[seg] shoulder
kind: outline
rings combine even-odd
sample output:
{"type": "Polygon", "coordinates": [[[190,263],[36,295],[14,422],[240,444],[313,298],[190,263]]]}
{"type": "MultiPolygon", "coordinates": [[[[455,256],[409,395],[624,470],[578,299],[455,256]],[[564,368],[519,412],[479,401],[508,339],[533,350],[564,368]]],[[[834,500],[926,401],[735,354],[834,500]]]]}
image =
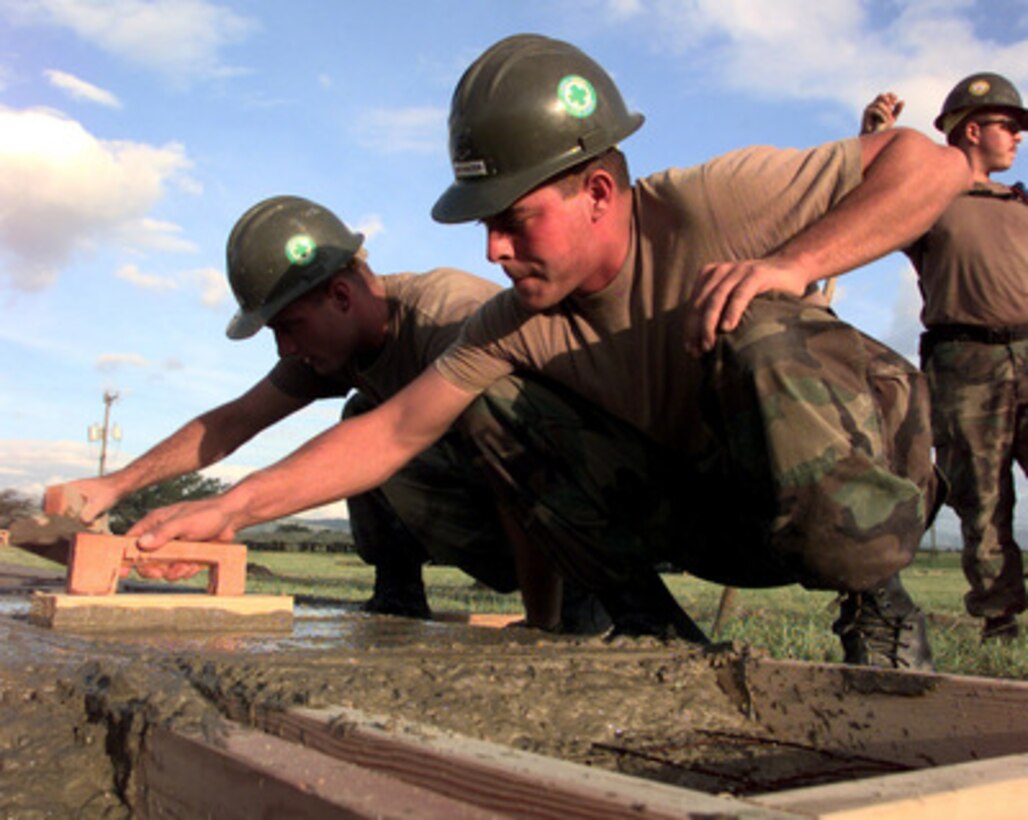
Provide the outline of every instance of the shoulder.
{"type": "Polygon", "coordinates": [[[697,165],[671,168],[640,179],[636,184],[639,189],[657,191],[673,189],[679,190],[694,182],[701,182],[705,185],[736,184],[756,178],[792,177],[805,173],[822,174],[834,166],[839,174],[849,177],[859,176],[861,164],[861,148],[857,136],[808,148],[783,148],[766,145],[749,146],[724,153],[697,165]]]}
{"type": "Polygon", "coordinates": [[[463,270],[441,266],[422,273],[405,273],[383,274],[378,276],[386,291],[387,295],[395,297],[403,295],[421,296],[427,293],[448,293],[458,295],[479,295],[484,298],[488,298],[502,289],[498,284],[463,270]]]}
{"type": "Polygon", "coordinates": [[[387,298],[402,309],[406,308],[435,315],[440,312],[470,312],[501,290],[498,284],[458,269],[448,268],[437,268],[423,273],[405,273],[380,275],[379,279],[385,290],[387,298]]]}

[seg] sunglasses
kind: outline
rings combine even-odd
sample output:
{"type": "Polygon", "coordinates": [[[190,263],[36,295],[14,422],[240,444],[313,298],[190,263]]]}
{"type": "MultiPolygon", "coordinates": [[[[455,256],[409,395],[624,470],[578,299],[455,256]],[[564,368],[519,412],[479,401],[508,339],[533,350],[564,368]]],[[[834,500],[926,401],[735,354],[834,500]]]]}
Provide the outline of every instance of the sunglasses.
{"type": "Polygon", "coordinates": [[[990,119],[977,121],[982,128],[991,125],[997,125],[1012,135],[1017,135],[1022,129],[1021,123],[1009,118],[1000,118],[998,119],[990,119]]]}

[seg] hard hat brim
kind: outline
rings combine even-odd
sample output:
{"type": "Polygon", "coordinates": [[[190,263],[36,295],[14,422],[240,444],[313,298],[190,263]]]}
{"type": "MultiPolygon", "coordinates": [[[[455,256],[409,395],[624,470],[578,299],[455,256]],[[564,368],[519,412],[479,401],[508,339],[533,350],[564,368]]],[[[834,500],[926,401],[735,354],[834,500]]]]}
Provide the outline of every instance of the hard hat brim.
{"type": "Polygon", "coordinates": [[[596,157],[637,131],[646,121],[642,114],[627,114],[623,128],[614,141],[605,143],[593,150],[583,151],[580,145],[541,164],[525,168],[519,172],[455,180],[438,199],[431,210],[431,217],[439,223],[452,224],[467,222],[495,216],[508,208],[524,195],[547,184],[560,173],[596,157]]]}
{"type": "Polygon", "coordinates": [[[537,169],[530,169],[519,174],[502,177],[488,177],[466,180],[456,180],[438,199],[431,211],[432,218],[439,223],[450,224],[468,222],[493,216],[505,210],[521,197],[545,182],[539,183],[537,169]]]}
{"type": "Polygon", "coordinates": [[[226,328],[226,336],[233,340],[240,340],[252,337],[283,309],[319,284],[325,281],[344,267],[352,260],[363,243],[364,235],[358,232],[353,234],[354,242],[353,247],[335,248],[330,246],[322,248],[322,253],[326,254],[326,258],[317,266],[317,274],[308,278],[302,276],[298,281],[294,279],[290,287],[258,308],[251,310],[238,309],[226,328]]]}

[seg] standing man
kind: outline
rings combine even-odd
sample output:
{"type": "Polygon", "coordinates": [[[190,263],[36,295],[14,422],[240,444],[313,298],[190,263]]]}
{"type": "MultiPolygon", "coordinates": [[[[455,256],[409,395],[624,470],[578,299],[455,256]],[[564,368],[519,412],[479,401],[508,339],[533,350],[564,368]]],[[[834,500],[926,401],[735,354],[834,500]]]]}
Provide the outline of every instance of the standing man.
{"type": "MultiPolygon", "coordinates": [[[[1015,499],[1013,465],[1028,471],[1028,197],[1022,184],[1009,186],[993,180],[991,175],[1011,169],[1028,117],[1020,95],[1009,79],[984,71],[961,80],[948,95],[934,124],[965,157],[973,170],[974,186],[956,199],[927,233],[905,249],[917,272],[923,297],[921,356],[931,393],[933,427],[938,463],[952,484],[948,500],[961,520],[963,539],[963,569],[971,588],[964,598],[968,613],[983,620],[982,640],[1017,637],[1017,615],[1026,609],[1023,557],[1013,533],[1015,499]]],[[[881,94],[866,108],[861,130],[893,126],[904,104],[892,93],[881,94]]]]}
{"type": "Polygon", "coordinates": [[[450,151],[456,180],[432,210],[440,222],[484,221],[490,260],[501,264],[514,285],[485,304],[465,324],[458,340],[426,373],[375,411],[338,425],[278,463],[241,481],[222,496],[154,511],[132,529],[142,549],[157,549],[170,538],[228,538],[241,526],[374,487],[443,432],[480,395],[502,398],[497,382],[516,370],[535,372],[605,410],[602,457],[585,448],[524,391],[503,401],[478,402],[470,422],[475,440],[516,506],[530,538],[565,575],[598,592],[624,584],[665,558],[702,577],[737,586],[803,585],[846,592],[838,628],[850,663],[929,666],[923,618],[895,576],[911,559],[935,504],[928,410],[921,374],[902,358],[837,320],[818,300],[816,282],[876,259],[921,235],[970,179],[963,156],[904,128],[799,152],[753,149],[724,156],[696,169],[673,169],[632,184],[617,144],[641,126],[602,67],[570,44],[534,35],[516,35],[491,46],[464,74],[455,92],[450,117],[450,151]],[[328,468],[357,446],[363,454],[316,486],[295,488],[297,475],[328,468]],[[521,445],[514,449],[480,431],[492,424],[521,445]]]}

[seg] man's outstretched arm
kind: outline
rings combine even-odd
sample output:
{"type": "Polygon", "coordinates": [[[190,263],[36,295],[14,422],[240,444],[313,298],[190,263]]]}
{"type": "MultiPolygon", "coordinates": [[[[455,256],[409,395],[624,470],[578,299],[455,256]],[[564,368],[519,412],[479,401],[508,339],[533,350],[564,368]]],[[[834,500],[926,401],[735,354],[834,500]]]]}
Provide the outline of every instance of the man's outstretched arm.
{"type": "Polygon", "coordinates": [[[181,503],[152,511],[129,531],[128,536],[138,537],[141,548],[156,549],[171,539],[198,540],[232,540],[239,529],[355,495],[380,485],[416,455],[436,441],[475,398],[450,383],[432,366],[397,395],[368,413],[340,422],[277,463],[248,476],[223,494],[199,501],[181,503]]]}
{"type": "Polygon", "coordinates": [[[100,477],[69,482],[66,486],[82,496],[84,504],[81,510],[73,511],[86,522],[90,522],[108,510],[124,497],[145,487],[201,469],[221,460],[258,433],[308,404],[308,400],[290,397],[278,389],[265,377],[244,394],[195,418],[121,469],[100,477]]]}
{"type": "Polygon", "coordinates": [[[971,186],[971,170],[963,154],[955,148],[938,145],[916,131],[896,128],[860,136],[864,174],[862,181],[830,211],[776,251],[763,259],[732,261],[705,266],[690,301],[690,348],[696,353],[712,349],[717,332],[734,330],[750,302],[759,294],[774,290],[802,296],[810,283],[855,269],[908,244],[923,234],[957,195],[971,186]]]}

